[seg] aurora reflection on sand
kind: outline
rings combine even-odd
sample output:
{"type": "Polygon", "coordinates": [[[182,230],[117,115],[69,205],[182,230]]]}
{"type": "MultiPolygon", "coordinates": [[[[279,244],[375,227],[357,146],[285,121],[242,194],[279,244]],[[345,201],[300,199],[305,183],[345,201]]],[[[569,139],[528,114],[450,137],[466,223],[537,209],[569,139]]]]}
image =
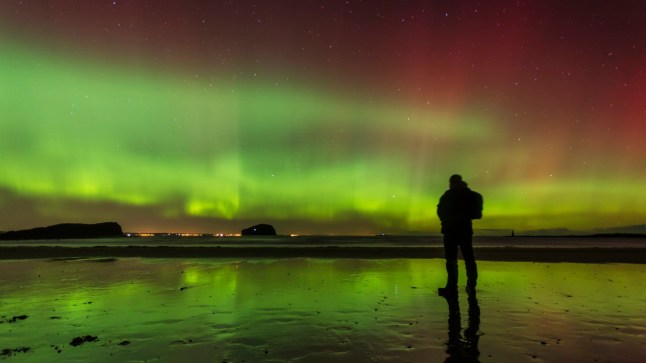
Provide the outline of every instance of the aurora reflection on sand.
{"type": "MultiPolygon", "coordinates": [[[[187,358],[206,361],[328,361],[351,362],[375,360],[387,362],[443,360],[446,356],[448,308],[445,300],[435,294],[436,286],[443,281],[443,261],[415,259],[360,260],[303,259],[253,260],[147,259],[118,259],[0,261],[0,298],[3,302],[3,315],[0,332],[4,348],[29,347],[31,351],[16,354],[11,360],[30,362],[53,360],[119,362],[125,360],[183,361],[187,358]],[[74,336],[95,335],[99,341],[76,347],[68,345],[74,336]],[[22,314],[27,318],[11,323],[5,321],[22,314]]],[[[644,316],[641,312],[646,296],[640,287],[646,272],[643,264],[604,264],[496,262],[485,261],[480,264],[482,277],[478,298],[479,302],[478,350],[480,361],[555,361],[563,359],[638,362],[643,348],[644,316]]],[[[460,294],[462,329],[467,329],[467,294],[460,294]]]]}

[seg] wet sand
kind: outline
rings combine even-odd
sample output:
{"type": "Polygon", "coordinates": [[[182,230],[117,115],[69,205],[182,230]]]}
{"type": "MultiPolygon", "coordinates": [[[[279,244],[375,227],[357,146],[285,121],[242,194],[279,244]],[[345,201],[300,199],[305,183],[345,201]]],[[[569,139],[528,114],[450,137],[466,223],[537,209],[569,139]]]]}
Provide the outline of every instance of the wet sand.
{"type": "MultiPolygon", "coordinates": [[[[282,246],[276,247],[256,246],[252,247],[210,246],[119,246],[43,246],[32,245],[28,246],[0,246],[0,259],[28,259],[89,257],[122,257],[181,258],[292,258],[299,257],[322,258],[424,258],[443,258],[443,247],[430,247],[408,246],[409,247],[379,246],[302,246],[294,247],[282,246]]],[[[566,262],[595,263],[631,263],[646,264],[646,248],[641,247],[474,247],[478,260],[493,261],[566,262]]]]}
{"type": "Polygon", "coordinates": [[[588,361],[640,362],[646,328],[645,304],[646,292],[641,288],[646,277],[646,264],[541,263],[529,262],[480,261],[480,282],[476,299],[469,299],[462,290],[456,300],[445,300],[434,292],[445,280],[443,259],[263,258],[226,259],[101,257],[97,258],[0,260],[0,349],[8,362],[66,361],[71,362],[168,362],[191,361],[218,362],[424,362],[454,359],[495,362],[588,361]]]}

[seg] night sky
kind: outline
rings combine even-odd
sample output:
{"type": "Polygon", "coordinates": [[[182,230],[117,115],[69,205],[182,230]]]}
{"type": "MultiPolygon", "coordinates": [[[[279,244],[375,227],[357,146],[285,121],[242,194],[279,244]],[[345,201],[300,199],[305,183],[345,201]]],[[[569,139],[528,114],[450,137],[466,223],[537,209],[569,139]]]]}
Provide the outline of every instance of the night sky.
{"type": "Polygon", "coordinates": [[[66,222],[118,221],[126,231],[235,232],[254,223],[271,222],[281,234],[302,233],[353,234],[439,232],[435,208],[451,174],[458,173],[485,198],[485,212],[475,228],[528,230],[566,228],[581,230],[646,224],[646,1],[174,1],[4,1],[0,3],[0,231],[66,222]]]}

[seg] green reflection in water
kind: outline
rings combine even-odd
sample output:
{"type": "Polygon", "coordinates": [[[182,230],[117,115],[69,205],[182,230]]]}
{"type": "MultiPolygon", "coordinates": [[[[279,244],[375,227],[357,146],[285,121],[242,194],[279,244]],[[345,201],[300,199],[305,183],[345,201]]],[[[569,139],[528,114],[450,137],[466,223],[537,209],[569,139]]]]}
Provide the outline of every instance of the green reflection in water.
{"type": "MultiPolygon", "coordinates": [[[[434,293],[445,279],[442,260],[359,260],[293,259],[271,260],[177,260],[123,259],[110,262],[86,260],[52,261],[0,261],[1,349],[28,346],[32,351],[11,357],[12,361],[36,362],[63,359],[67,361],[179,361],[191,356],[194,361],[364,361],[369,360],[426,362],[446,358],[449,333],[449,305],[434,293]],[[100,342],[73,347],[68,344],[75,336],[98,335],[100,342]],[[10,323],[11,317],[26,314],[27,319],[10,323]]],[[[551,362],[570,355],[585,360],[611,360],[621,353],[623,357],[637,357],[646,329],[646,320],[641,312],[646,298],[640,287],[646,276],[646,265],[543,264],[483,261],[479,263],[481,274],[478,298],[481,311],[478,348],[481,360],[531,361],[534,356],[551,362]]],[[[462,324],[452,324],[460,330],[468,328],[467,297],[463,292],[458,298],[462,324]]]]}

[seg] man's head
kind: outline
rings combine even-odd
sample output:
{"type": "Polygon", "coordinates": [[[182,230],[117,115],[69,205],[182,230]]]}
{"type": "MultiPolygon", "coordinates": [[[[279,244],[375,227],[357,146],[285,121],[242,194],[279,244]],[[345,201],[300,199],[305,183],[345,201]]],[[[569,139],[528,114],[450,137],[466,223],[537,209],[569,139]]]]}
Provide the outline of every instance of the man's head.
{"type": "Polygon", "coordinates": [[[465,184],[462,179],[461,175],[455,174],[450,177],[449,182],[450,188],[456,188],[463,187],[465,184]]]}

